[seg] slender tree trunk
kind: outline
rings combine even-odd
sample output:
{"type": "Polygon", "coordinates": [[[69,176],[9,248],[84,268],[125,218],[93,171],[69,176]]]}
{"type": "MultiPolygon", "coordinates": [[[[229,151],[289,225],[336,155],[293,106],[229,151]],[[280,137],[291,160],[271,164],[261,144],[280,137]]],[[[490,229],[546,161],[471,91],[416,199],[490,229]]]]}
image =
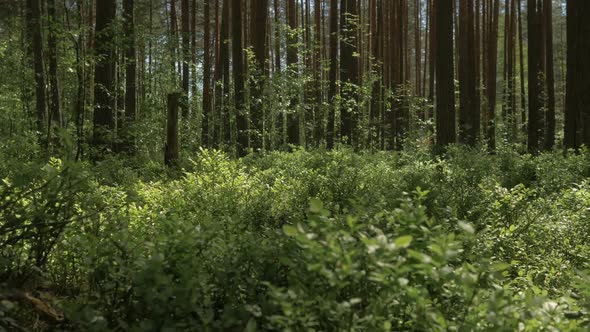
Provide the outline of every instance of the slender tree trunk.
{"type": "Polygon", "coordinates": [[[182,88],[184,93],[181,104],[183,119],[187,119],[190,113],[189,100],[189,91],[190,63],[191,59],[190,50],[190,21],[189,0],[181,0],[181,23],[182,55],[182,88]]]}
{"type": "Polygon", "coordinates": [[[210,23],[210,0],[204,0],[204,23],[203,21],[204,29],[204,43],[203,84],[203,97],[202,136],[202,144],[206,147],[210,146],[210,122],[212,122],[211,78],[211,53],[210,46],[211,42],[210,23]]]}
{"type": "Polygon", "coordinates": [[[321,144],[324,125],[323,112],[322,114],[324,100],[323,99],[322,70],[322,65],[323,61],[322,56],[322,50],[323,46],[322,41],[322,25],[321,16],[322,14],[321,1],[314,1],[314,41],[313,64],[314,84],[315,94],[313,135],[315,139],[315,145],[318,146],[321,144]]]}
{"type": "Polygon", "coordinates": [[[234,84],[234,97],[236,118],[237,136],[237,153],[240,157],[245,155],[249,146],[247,115],[245,113],[245,99],[244,90],[245,84],[243,48],[242,37],[242,9],[240,0],[232,0],[232,64],[234,84]]]}
{"type": "Polygon", "coordinates": [[[352,144],[355,139],[353,131],[356,125],[354,117],[357,99],[356,96],[356,91],[358,83],[358,57],[354,56],[357,51],[357,25],[356,0],[341,0],[340,17],[340,23],[342,34],[340,42],[340,80],[343,85],[342,95],[343,103],[340,114],[341,120],[341,136],[345,139],[348,144],[352,144]]]}
{"type": "MultiPolygon", "coordinates": [[[[198,11],[197,0],[191,0],[190,31],[190,43],[191,47],[190,52],[190,80],[190,88],[192,92],[190,101],[191,103],[196,116],[198,88],[199,83],[197,77],[197,29],[197,13],[198,11]]],[[[204,112],[202,111],[200,120],[201,122],[201,138],[203,137],[203,124],[204,112]]],[[[205,69],[204,61],[203,64],[203,73],[208,69],[210,74],[211,67],[205,69]]],[[[205,57],[205,51],[203,46],[203,58],[205,57]]],[[[205,81],[203,76],[203,93],[205,81]]],[[[203,45],[205,37],[203,34],[203,45]]],[[[203,143],[201,139],[201,145],[203,143]]],[[[204,2],[208,0],[203,0],[204,2]]]]}
{"type": "Polygon", "coordinates": [[[475,45],[473,50],[474,54],[474,60],[475,69],[474,67],[475,88],[474,109],[476,113],[474,116],[477,128],[473,128],[479,138],[480,137],[481,127],[481,104],[482,76],[481,72],[482,68],[482,52],[481,19],[481,0],[475,0],[474,18],[475,32],[474,41],[475,45]]]}
{"type": "Polygon", "coordinates": [[[453,8],[452,4],[453,0],[435,0],[436,40],[436,110],[437,150],[440,152],[444,150],[446,146],[456,142],[455,113],[454,85],[453,44],[453,8]]]}
{"type": "Polygon", "coordinates": [[[216,112],[210,117],[212,120],[211,126],[212,138],[211,146],[219,146],[223,140],[222,131],[222,114],[223,110],[222,105],[222,79],[221,58],[220,54],[221,52],[222,42],[220,32],[219,4],[219,0],[215,0],[214,7],[214,15],[215,63],[213,82],[214,96],[212,108],[216,112]]]}
{"type": "Polygon", "coordinates": [[[521,118],[521,127],[523,132],[526,132],[526,94],[525,81],[524,58],[523,36],[522,19],[521,0],[514,0],[518,2],[517,6],[518,16],[518,32],[519,54],[520,80],[520,100],[521,106],[520,110],[521,118]]]}
{"type": "Polygon", "coordinates": [[[528,40],[528,83],[529,94],[528,139],[528,148],[529,152],[534,153],[538,152],[539,148],[539,129],[541,107],[540,98],[540,89],[539,74],[541,70],[540,51],[541,53],[541,40],[540,36],[541,32],[540,18],[541,6],[540,0],[528,0],[527,8],[528,40]]]}
{"type": "Polygon", "coordinates": [[[329,105],[328,109],[327,130],[327,148],[331,150],[334,146],[335,138],[335,107],[337,88],[338,54],[338,42],[339,38],[338,31],[338,0],[330,0],[329,30],[330,34],[329,41],[329,56],[330,60],[329,67],[329,77],[328,100],[329,105]]]}
{"type": "Polygon", "coordinates": [[[516,53],[516,11],[515,0],[510,0],[508,9],[509,13],[508,29],[507,44],[508,44],[507,57],[507,94],[506,98],[507,108],[507,112],[509,117],[506,130],[510,132],[511,139],[515,139],[517,134],[517,115],[515,83],[516,53]]]}
{"type": "Polygon", "coordinates": [[[506,125],[509,120],[508,97],[508,79],[509,63],[508,65],[510,43],[509,45],[510,25],[509,26],[510,16],[509,7],[510,5],[509,0],[504,0],[504,36],[503,43],[504,41],[503,50],[503,64],[502,71],[503,69],[502,84],[502,105],[501,103],[502,111],[502,119],[506,125]]]}
{"type": "MultiPolygon", "coordinates": [[[[177,19],[176,0],[170,0],[170,33],[171,41],[170,45],[171,57],[170,62],[171,60],[171,72],[173,80],[177,85],[177,67],[176,69],[178,46],[179,48],[178,41],[178,32],[177,19]]],[[[181,70],[179,71],[182,77],[181,70]]]]}
{"type": "Polygon", "coordinates": [[[41,12],[39,0],[27,0],[26,14],[27,18],[28,37],[30,41],[30,45],[29,52],[32,56],[32,65],[34,74],[36,90],[36,125],[39,136],[40,135],[45,132],[45,119],[47,118],[45,78],[43,55],[43,46],[41,30],[41,12]]]}
{"type": "Polygon", "coordinates": [[[252,43],[256,67],[254,73],[254,79],[251,87],[252,95],[252,109],[251,113],[252,139],[252,146],[254,150],[258,150],[262,149],[263,135],[263,120],[264,116],[263,111],[263,88],[267,78],[268,72],[266,64],[267,58],[267,30],[268,8],[268,0],[251,0],[251,20],[250,39],[252,43]]]}
{"type": "Polygon", "coordinates": [[[471,146],[475,146],[479,129],[479,113],[476,109],[476,86],[475,73],[476,69],[474,48],[475,40],[474,14],[473,1],[469,0],[460,0],[460,18],[459,27],[460,31],[459,35],[460,39],[459,68],[459,83],[460,93],[459,136],[460,142],[471,146]]]}
{"type": "Polygon", "coordinates": [[[497,60],[499,13],[499,0],[492,0],[489,4],[488,9],[490,12],[488,19],[488,26],[487,31],[488,35],[487,40],[487,81],[486,85],[487,91],[487,101],[488,105],[485,120],[485,132],[489,150],[494,152],[496,149],[496,116],[497,94],[497,60]]]}
{"type": "Polygon", "coordinates": [[[436,27],[436,5],[435,0],[429,0],[430,13],[429,16],[430,36],[429,45],[430,43],[429,62],[429,92],[428,99],[430,102],[434,102],[435,90],[435,80],[436,54],[436,38],[437,34],[436,27]]]}
{"type": "MultiPolygon", "coordinates": [[[[89,0],[88,8],[88,23],[89,27],[87,45],[86,49],[90,52],[94,52],[95,46],[96,19],[96,7],[95,0],[89,0]]],[[[87,79],[86,79],[88,95],[88,100],[90,105],[94,105],[94,99],[95,81],[94,68],[91,67],[87,74],[87,79]]],[[[92,62],[94,65],[96,63],[92,62]]]]}
{"type": "MultiPolygon", "coordinates": [[[[79,161],[83,159],[84,149],[83,151],[84,141],[84,123],[86,102],[85,75],[85,68],[86,56],[84,44],[84,34],[80,33],[75,43],[76,57],[77,90],[75,113],[77,144],[75,160],[79,161]]],[[[78,20],[78,30],[84,25],[84,7],[83,3],[77,2],[78,20]]]]}
{"type": "Polygon", "coordinates": [[[123,133],[125,142],[125,147],[128,152],[132,152],[135,150],[134,145],[134,138],[132,126],[136,119],[137,114],[136,113],[136,60],[135,37],[134,20],[134,0],[124,0],[123,7],[124,27],[126,39],[125,58],[126,73],[125,90],[125,117],[123,133]]]}
{"type": "Polygon", "coordinates": [[[370,107],[369,122],[369,147],[372,147],[374,141],[378,141],[378,126],[382,94],[381,95],[382,75],[382,60],[380,56],[381,26],[379,23],[381,22],[381,12],[378,16],[378,6],[380,7],[380,0],[371,0],[370,3],[370,19],[369,17],[371,36],[371,56],[372,60],[371,65],[371,69],[374,74],[374,82],[372,88],[372,95],[370,107]]]}
{"type": "Polygon", "coordinates": [[[409,91],[406,85],[410,80],[411,67],[408,55],[408,19],[407,0],[399,0],[394,7],[398,23],[395,30],[396,34],[394,44],[397,43],[396,52],[397,50],[397,77],[395,90],[399,97],[394,103],[395,107],[395,113],[394,130],[393,134],[395,139],[393,147],[397,150],[402,150],[403,146],[403,142],[409,130],[409,107],[408,103],[409,91]]]}
{"type": "Polygon", "coordinates": [[[281,51],[281,40],[280,17],[279,8],[278,4],[279,0],[275,0],[273,1],[275,32],[275,72],[280,74],[281,70],[281,58],[282,60],[281,51]]]}
{"type": "Polygon", "coordinates": [[[56,7],[55,0],[47,0],[47,8],[50,27],[49,26],[48,41],[49,65],[50,100],[49,110],[52,127],[63,127],[63,120],[60,105],[60,97],[57,70],[58,72],[58,65],[57,42],[56,38],[58,22],[56,12],[56,7]]]}
{"type": "MultiPolygon", "coordinates": [[[[279,0],[273,0],[274,26],[274,75],[280,76],[282,69],[282,54],[281,50],[282,42],[282,31],[281,18],[279,6],[279,0]]],[[[285,123],[284,112],[276,115],[276,112],[272,112],[271,122],[271,127],[270,144],[272,149],[276,148],[276,143],[283,144],[284,142],[284,132],[283,128],[285,123]]]]}
{"type": "Polygon", "coordinates": [[[422,36],[421,31],[421,0],[415,0],[415,17],[414,38],[415,66],[415,94],[420,97],[421,93],[421,79],[420,81],[422,67],[421,65],[421,61],[422,45],[421,40],[422,36]]]}
{"type": "MultiPolygon", "coordinates": [[[[289,71],[289,75],[294,79],[298,79],[299,74],[298,65],[298,52],[297,13],[295,0],[287,0],[287,17],[289,29],[287,41],[287,66],[289,71]]],[[[298,93],[292,98],[290,107],[291,109],[287,115],[287,143],[297,145],[299,144],[299,135],[300,131],[299,127],[298,94],[298,93]]]]}
{"type": "Polygon", "coordinates": [[[221,122],[223,137],[223,143],[226,145],[230,145],[231,139],[231,127],[229,107],[230,77],[230,56],[229,33],[230,11],[230,0],[223,0],[220,38],[221,39],[220,44],[221,51],[220,52],[220,58],[222,74],[221,75],[223,80],[222,87],[222,94],[220,99],[221,115],[221,122]]]}
{"type": "Polygon", "coordinates": [[[546,56],[546,72],[547,94],[546,124],[544,146],[545,150],[552,150],[555,143],[555,132],[556,128],[555,117],[555,83],[553,45],[553,34],[552,11],[552,0],[544,0],[544,12],[546,35],[545,46],[546,56]]]}

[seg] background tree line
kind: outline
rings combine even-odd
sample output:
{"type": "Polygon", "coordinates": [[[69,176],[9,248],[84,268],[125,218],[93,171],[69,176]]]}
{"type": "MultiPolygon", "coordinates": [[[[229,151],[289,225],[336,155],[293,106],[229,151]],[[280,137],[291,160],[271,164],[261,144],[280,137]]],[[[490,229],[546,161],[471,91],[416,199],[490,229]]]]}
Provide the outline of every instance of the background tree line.
{"type": "Polygon", "coordinates": [[[523,145],[532,153],[562,145],[572,149],[590,143],[590,95],[589,40],[590,24],[583,18],[590,13],[590,4],[580,0],[395,0],[247,0],[10,0],[0,3],[0,67],[2,71],[2,131],[11,134],[30,128],[48,155],[62,150],[76,158],[99,159],[110,153],[143,154],[156,157],[164,150],[166,163],[174,164],[183,148],[207,147],[225,149],[241,157],[250,151],[282,149],[295,146],[332,148],[337,144],[346,144],[358,149],[398,150],[416,145],[433,144],[439,152],[449,143],[484,144],[493,152],[498,142],[523,145]]]}

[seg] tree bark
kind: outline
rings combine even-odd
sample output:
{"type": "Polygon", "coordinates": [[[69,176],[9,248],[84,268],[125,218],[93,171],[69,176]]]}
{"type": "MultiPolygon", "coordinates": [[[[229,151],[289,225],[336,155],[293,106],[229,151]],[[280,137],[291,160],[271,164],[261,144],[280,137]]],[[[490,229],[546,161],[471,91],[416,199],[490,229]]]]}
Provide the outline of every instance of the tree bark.
{"type": "Polygon", "coordinates": [[[567,67],[566,90],[565,137],[565,144],[566,148],[570,148],[577,149],[583,144],[590,147],[590,110],[587,109],[590,104],[590,64],[590,41],[588,37],[590,33],[590,2],[586,1],[572,0],[567,0],[567,67]]]}
{"type": "Polygon", "coordinates": [[[266,64],[267,56],[267,44],[266,46],[267,37],[268,0],[251,0],[251,30],[250,28],[252,46],[253,50],[256,67],[253,72],[254,78],[251,88],[252,98],[252,110],[250,115],[252,136],[252,146],[254,150],[258,150],[262,148],[263,126],[263,88],[267,78],[268,72],[266,64]]]}
{"type": "Polygon", "coordinates": [[[358,57],[354,55],[357,51],[357,23],[356,0],[341,0],[340,15],[340,28],[341,32],[340,47],[340,79],[342,86],[342,99],[343,103],[340,114],[341,122],[340,130],[341,136],[345,140],[347,144],[352,144],[355,139],[353,131],[356,125],[355,117],[357,100],[356,91],[359,82],[358,75],[358,57]]]}
{"type": "Polygon", "coordinates": [[[329,70],[328,106],[327,129],[327,149],[331,149],[334,147],[335,137],[335,106],[337,89],[338,53],[338,0],[330,0],[329,30],[330,34],[329,41],[329,59],[330,57],[329,70]]]}
{"type": "Polygon", "coordinates": [[[182,55],[182,88],[184,95],[181,102],[182,114],[183,119],[187,119],[190,113],[189,100],[189,91],[190,63],[191,59],[190,50],[190,21],[189,0],[181,0],[181,25],[182,55]]]}
{"type": "Polygon", "coordinates": [[[204,29],[204,59],[203,68],[204,71],[203,76],[203,96],[202,135],[202,145],[206,147],[210,146],[210,122],[212,122],[211,78],[211,52],[210,47],[211,43],[210,20],[210,0],[204,0],[204,23],[203,21],[204,29]]]}
{"type": "Polygon", "coordinates": [[[539,149],[540,113],[541,109],[540,96],[540,89],[539,74],[541,71],[541,65],[540,56],[542,39],[540,38],[541,30],[541,23],[540,19],[541,5],[540,0],[528,0],[527,11],[528,37],[528,83],[529,97],[528,136],[528,150],[532,153],[537,153],[539,149]]]}
{"type": "Polygon", "coordinates": [[[49,20],[48,44],[49,62],[49,73],[50,95],[49,111],[52,127],[63,127],[63,120],[60,105],[60,99],[58,79],[57,71],[58,67],[57,41],[56,36],[57,32],[56,30],[59,23],[57,20],[55,0],[47,0],[47,9],[49,20]]]}
{"type": "Polygon", "coordinates": [[[555,117],[555,83],[553,45],[552,0],[544,0],[544,23],[546,31],[545,49],[546,53],[546,73],[547,95],[547,103],[545,124],[546,124],[544,144],[544,150],[552,150],[555,143],[555,132],[556,128],[555,117]]]}
{"type": "Polygon", "coordinates": [[[134,142],[135,140],[132,127],[136,119],[137,114],[136,109],[136,95],[137,91],[136,84],[136,56],[135,39],[134,16],[134,0],[124,0],[123,5],[124,28],[126,38],[125,61],[126,71],[125,92],[125,119],[123,132],[126,150],[129,152],[135,152],[134,142]]]}
{"type": "Polygon", "coordinates": [[[240,0],[232,0],[232,64],[234,84],[234,96],[237,132],[237,153],[240,157],[245,155],[249,146],[248,127],[245,105],[244,94],[244,62],[242,36],[242,9],[240,0]]]}
{"type": "MultiPolygon", "coordinates": [[[[295,0],[287,0],[287,17],[289,29],[287,40],[287,67],[292,80],[298,80],[299,73],[298,66],[298,51],[297,12],[295,0]]],[[[300,144],[299,140],[300,128],[299,130],[298,92],[295,92],[295,96],[291,100],[289,113],[287,113],[287,143],[296,145],[300,144]]]]}
{"type": "Polygon", "coordinates": [[[36,107],[36,129],[41,138],[45,130],[45,120],[47,117],[45,79],[43,55],[43,46],[41,30],[41,12],[39,0],[27,0],[26,16],[28,37],[30,41],[29,53],[32,55],[32,65],[35,79],[36,107]]]}
{"type": "Polygon", "coordinates": [[[487,101],[488,105],[485,117],[485,132],[489,150],[492,152],[496,150],[496,116],[497,94],[497,60],[499,13],[499,0],[491,0],[488,5],[488,10],[490,11],[487,22],[488,23],[487,34],[487,67],[486,83],[487,101]]]}
{"type": "Polygon", "coordinates": [[[519,54],[520,80],[520,100],[521,128],[523,132],[526,132],[526,93],[525,82],[524,59],[523,34],[522,23],[522,19],[521,0],[514,0],[518,2],[517,6],[518,22],[518,32],[519,54]]]}
{"type": "Polygon", "coordinates": [[[446,146],[456,142],[455,111],[454,86],[453,45],[453,11],[452,0],[435,0],[436,40],[436,119],[437,139],[436,143],[438,152],[443,152],[446,146]]]}
{"type": "Polygon", "coordinates": [[[479,113],[476,107],[476,77],[475,73],[476,69],[475,58],[475,40],[474,13],[473,2],[470,0],[460,0],[460,11],[459,34],[460,40],[459,44],[460,48],[459,55],[459,86],[460,92],[459,137],[460,142],[471,146],[475,146],[479,130],[479,113]]]}

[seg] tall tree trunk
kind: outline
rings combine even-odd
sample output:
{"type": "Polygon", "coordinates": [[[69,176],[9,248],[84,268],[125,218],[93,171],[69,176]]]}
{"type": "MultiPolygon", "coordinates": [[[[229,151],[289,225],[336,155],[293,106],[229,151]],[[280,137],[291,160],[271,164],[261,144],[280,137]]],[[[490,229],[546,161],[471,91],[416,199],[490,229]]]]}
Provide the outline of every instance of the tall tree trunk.
{"type": "Polygon", "coordinates": [[[429,17],[430,34],[429,39],[430,48],[429,57],[429,90],[428,99],[430,102],[434,102],[435,90],[435,76],[436,58],[436,38],[437,34],[436,27],[436,5],[435,0],[429,0],[429,6],[430,10],[429,17]]]}
{"type": "Polygon", "coordinates": [[[526,133],[526,96],[525,79],[524,60],[524,56],[523,37],[521,0],[513,0],[517,2],[518,26],[519,59],[520,77],[520,103],[521,125],[521,130],[526,133]]]}
{"type": "Polygon", "coordinates": [[[328,99],[329,107],[328,105],[327,134],[327,148],[331,150],[334,146],[335,136],[335,107],[337,88],[338,54],[338,42],[339,38],[338,33],[338,0],[330,0],[329,31],[330,35],[329,40],[329,57],[330,61],[329,66],[329,78],[328,99]]]}
{"type": "Polygon", "coordinates": [[[124,0],[123,5],[124,29],[126,38],[125,59],[126,72],[125,91],[125,117],[123,133],[126,149],[129,153],[134,151],[134,136],[132,132],[132,127],[137,115],[136,112],[136,55],[135,40],[134,17],[134,0],[124,0]]]}
{"type": "Polygon", "coordinates": [[[544,146],[545,150],[551,150],[555,143],[555,132],[556,128],[555,117],[555,87],[554,83],[555,79],[554,68],[553,41],[552,4],[551,0],[544,0],[544,23],[546,31],[545,49],[546,53],[546,72],[547,94],[546,126],[545,133],[544,146]]]}
{"type": "Polygon", "coordinates": [[[36,107],[36,125],[39,136],[40,135],[45,132],[45,120],[47,117],[45,79],[43,55],[43,46],[41,30],[41,12],[39,0],[27,0],[26,16],[27,18],[27,31],[30,42],[29,52],[32,56],[32,65],[35,79],[36,107]]]}
{"type": "Polygon", "coordinates": [[[491,0],[488,4],[489,13],[487,22],[488,26],[487,31],[487,68],[486,83],[487,101],[488,105],[485,118],[485,132],[489,150],[494,152],[496,148],[496,115],[497,93],[497,60],[499,13],[499,0],[491,0]]]}
{"type": "Polygon", "coordinates": [[[313,56],[314,60],[313,64],[314,82],[315,95],[313,135],[315,139],[315,145],[319,146],[322,140],[323,126],[323,95],[322,74],[322,47],[323,49],[322,41],[321,16],[322,14],[321,1],[314,1],[314,36],[315,38],[313,47],[314,49],[313,56]]]}
{"type": "Polygon", "coordinates": [[[281,51],[281,40],[280,17],[279,8],[278,4],[279,0],[273,0],[274,21],[275,27],[274,25],[275,31],[275,72],[280,74],[281,70],[281,58],[282,60],[281,51]]]}
{"type": "Polygon", "coordinates": [[[252,133],[252,146],[254,150],[258,150],[262,148],[263,129],[263,100],[262,96],[263,90],[268,74],[266,63],[267,59],[267,44],[266,46],[267,37],[268,0],[251,0],[251,20],[250,39],[252,43],[253,50],[256,67],[255,69],[253,82],[251,87],[252,95],[252,110],[250,115],[251,119],[252,133]]]}
{"type": "MultiPolygon", "coordinates": [[[[170,0],[170,16],[169,14],[170,21],[170,25],[169,29],[171,42],[170,41],[171,60],[170,58],[171,64],[171,72],[173,81],[177,84],[177,67],[176,69],[177,61],[177,54],[179,45],[178,44],[178,32],[177,19],[176,0],[170,0]]],[[[180,74],[182,77],[181,69],[180,74]]]]}
{"type": "Polygon", "coordinates": [[[541,0],[528,0],[527,10],[528,38],[528,78],[529,100],[528,133],[528,150],[532,153],[536,153],[539,149],[540,113],[541,109],[540,96],[540,89],[539,74],[541,71],[541,65],[540,56],[542,39],[540,38],[541,30],[540,14],[541,10],[541,0]]]}
{"type": "Polygon", "coordinates": [[[460,92],[459,137],[460,142],[471,146],[475,146],[479,130],[479,113],[476,107],[476,86],[475,73],[476,69],[474,48],[475,44],[474,9],[472,0],[460,0],[460,11],[459,34],[460,40],[459,44],[460,48],[459,59],[459,86],[460,92]]]}
{"type": "Polygon", "coordinates": [[[96,2],[96,28],[95,51],[96,58],[95,67],[95,80],[96,86],[94,90],[94,100],[95,106],[94,113],[93,144],[98,150],[95,159],[100,158],[100,154],[108,151],[112,146],[115,127],[115,116],[114,112],[115,106],[115,58],[113,24],[115,20],[116,8],[116,0],[101,0],[96,2]]]}
{"type": "Polygon", "coordinates": [[[210,20],[210,0],[204,0],[204,23],[203,21],[204,29],[204,43],[203,84],[203,97],[202,136],[202,142],[203,146],[208,147],[210,144],[210,124],[212,120],[211,79],[211,52],[210,47],[211,43],[210,20]]]}
{"type": "Polygon", "coordinates": [[[221,130],[223,139],[222,140],[225,145],[230,145],[231,139],[231,127],[229,107],[230,77],[230,50],[229,39],[230,5],[230,0],[223,0],[221,25],[220,32],[220,59],[222,83],[221,96],[219,104],[221,111],[221,130]]]}
{"type": "Polygon", "coordinates": [[[393,9],[395,18],[393,21],[396,25],[392,30],[394,31],[392,45],[394,46],[393,51],[395,55],[394,62],[395,69],[394,82],[394,92],[397,98],[392,101],[394,106],[393,113],[394,117],[392,125],[393,129],[391,146],[397,150],[403,149],[403,141],[409,128],[409,116],[408,93],[406,86],[410,78],[410,65],[408,55],[408,45],[407,41],[408,31],[408,25],[407,0],[401,0],[394,3],[393,9]]]}
{"type": "Polygon", "coordinates": [[[567,0],[567,64],[565,130],[565,147],[578,149],[582,144],[590,147],[590,110],[587,109],[590,104],[590,64],[590,41],[588,37],[590,33],[590,2],[586,1],[572,0],[567,0]]]}
{"type": "Polygon", "coordinates": [[[245,155],[249,146],[248,127],[245,105],[244,88],[244,62],[242,36],[242,9],[240,0],[232,0],[232,64],[234,84],[234,96],[237,132],[237,153],[240,157],[245,155]]]}
{"type": "Polygon", "coordinates": [[[420,96],[422,91],[420,78],[422,69],[421,63],[421,59],[422,47],[421,40],[422,36],[421,31],[421,0],[415,0],[415,17],[414,38],[415,66],[415,82],[414,86],[416,95],[420,96]]]}
{"type": "Polygon", "coordinates": [[[474,50],[473,48],[474,56],[474,62],[475,66],[474,70],[475,84],[475,103],[474,108],[476,112],[474,115],[477,126],[474,130],[479,138],[480,137],[481,127],[481,101],[482,79],[482,44],[481,13],[481,0],[476,0],[474,12],[475,17],[474,25],[475,23],[474,50]]]}
{"type": "Polygon", "coordinates": [[[455,111],[454,86],[453,43],[453,8],[452,4],[453,0],[435,0],[436,40],[436,111],[437,149],[439,152],[444,151],[446,146],[456,142],[455,111]]]}
{"type": "Polygon", "coordinates": [[[189,0],[181,0],[181,23],[182,55],[182,87],[184,95],[181,102],[182,114],[183,119],[188,118],[189,112],[189,91],[190,63],[191,59],[190,50],[190,21],[189,0]]]}
{"type": "MultiPolygon", "coordinates": [[[[96,17],[96,7],[95,0],[89,0],[88,19],[89,28],[88,35],[87,45],[86,49],[91,52],[95,49],[96,17]]],[[[94,68],[91,68],[91,70],[88,70],[88,77],[86,81],[88,86],[87,90],[89,97],[89,104],[94,105],[94,93],[95,83],[94,68]]]]}
{"type": "Polygon", "coordinates": [[[378,15],[378,7],[381,8],[381,0],[371,0],[369,6],[370,16],[369,20],[371,37],[371,45],[370,49],[372,62],[371,63],[371,69],[375,75],[372,90],[372,94],[369,117],[369,147],[372,147],[373,143],[378,141],[378,126],[381,104],[382,106],[381,100],[382,96],[381,92],[382,86],[382,77],[383,73],[382,68],[382,60],[380,55],[381,39],[381,11],[378,15]]]}
{"type": "MultiPolygon", "coordinates": [[[[193,109],[195,113],[196,111],[197,100],[196,96],[198,95],[198,87],[199,83],[197,77],[197,32],[197,15],[198,9],[197,4],[197,0],[191,0],[190,35],[190,42],[191,46],[190,53],[190,88],[192,92],[191,96],[192,96],[191,100],[194,104],[193,109]]],[[[203,127],[203,121],[204,113],[202,110],[201,117],[201,138],[203,135],[202,131],[203,127]]],[[[211,67],[207,69],[203,68],[203,73],[207,70],[211,71],[211,67]]],[[[205,82],[203,76],[203,93],[204,91],[204,86],[205,82]]],[[[203,45],[205,42],[205,36],[203,36],[203,45]]],[[[205,57],[205,52],[203,48],[204,57],[205,57]]],[[[203,0],[204,2],[208,0],[203,0]]],[[[201,142],[202,145],[202,139],[201,142]]]]}
{"type": "Polygon", "coordinates": [[[356,55],[358,42],[357,37],[357,15],[356,0],[341,0],[340,15],[341,38],[340,43],[340,79],[342,86],[342,97],[343,103],[340,114],[341,120],[341,135],[349,145],[356,141],[354,130],[356,126],[355,115],[356,111],[356,105],[358,100],[356,90],[359,82],[358,73],[358,58],[356,55]]]}
{"type": "Polygon", "coordinates": [[[506,9],[509,11],[509,21],[505,24],[508,24],[507,46],[507,96],[506,94],[507,111],[509,118],[506,124],[508,125],[506,130],[510,131],[510,135],[513,139],[516,138],[517,132],[517,116],[515,80],[516,70],[515,72],[516,64],[516,26],[517,22],[516,17],[516,9],[515,0],[509,0],[509,8],[506,9]]]}
{"type": "MultiPolygon", "coordinates": [[[[76,63],[77,85],[76,104],[74,114],[76,125],[76,133],[77,139],[75,160],[79,161],[83,159],[84,149],[83,151],[84,143],[84,131],[85,109],[87,102],[86,94],[85,75],[86,52],[84,42],[84,34],[80,33],[75,41],[74,40],[76,55],[76,63]]],[[[80,29],[85,24],[84,19],[84,7],[83,3],[77,2],[78,20],[78,24],[77,28],[80,29]]]]}
{"type": "MultiPolygon", "coordinates": [[[[287,19],[289,28],[287,42],[287,65],[289,73],[293,80],[298,80],[299,73],[298,66],[298,51],[297,12],[295,0],[287,0],[287,19]]],[[[290,110],[287,116],[287,143],[296,145],[300,143],[299,140],[300,129],[299,128],[298,93],[297,91],[291,100],[290,110]]]]}
{"type": "Polygon", "coordinates": [[[48,41],[49,65],[50,102],[49,105],[49,110],[52,127],[59,127],[63,126],[63,120],[60,105],[60,99],[58,79],[57,71],[58,67],[57,40],[56,41],[57,28],[59,21],[57,20],[55,0],[47,0],[47,9],[50,27],[49,26],[48,41]]]}

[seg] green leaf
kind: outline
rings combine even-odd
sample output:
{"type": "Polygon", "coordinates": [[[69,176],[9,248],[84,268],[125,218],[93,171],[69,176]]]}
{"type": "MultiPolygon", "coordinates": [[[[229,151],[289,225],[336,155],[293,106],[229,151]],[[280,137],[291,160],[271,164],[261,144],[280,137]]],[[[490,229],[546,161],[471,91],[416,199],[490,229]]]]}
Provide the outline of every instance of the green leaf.
{"type": "Polygon", "coordinates": [[[405,235],[407,236],[401,236],[394,240],[396,247],[407,248],[411,243],[413,239],[413,237],[409,235],[405,235]]]}
{"type": "Polygon", "coordinates": [[[510,268],[512,266],[508,263],[503,262],[499,262],[491,265],[490,269],[494,272],[499,272],[504,271],[510,268]]]}
{"type": "Polygon", "coordinates": [[[406,278],[400,277],[399,279],[398,277],[398,282],[401,287],[404,287],[408,285],[409,284],[409,280],[406,278]]]}
{"type": "Polygon", "coordinates": [[[311,198],[309,204],[309,208],[310,212],[315,213],[321,213],[323,209],[323,202],[320,200],[316,198],[311,198]]]}
{"type": "Polygon", "coordinates": [[[292,237],[298,235],[298,230],[295,226],[289,225],[284,225],[283,227],[283,231],[287,236],[291,236],[292,237]]]}
{"type": "Polygon", "coordinates": [[[465,231],[466,232],[470,234],[474,234],[475,232],[475,230],[473,226],[469,223],[464,222],[460,221],[458,223],[459,227],[465,231]]]}
{"type": "Polygon", "coordinates": [[[390,321],[387,321],[383,323],[383,330],[386,331],[391,331],[392,325],[390,321]]]}
{"type": "Polygon", "coordinates": [[[244,331],[247,332],[252,332],[257,331],[257,324],[255,319],[250,319],[248,322],[244,331]]]}

